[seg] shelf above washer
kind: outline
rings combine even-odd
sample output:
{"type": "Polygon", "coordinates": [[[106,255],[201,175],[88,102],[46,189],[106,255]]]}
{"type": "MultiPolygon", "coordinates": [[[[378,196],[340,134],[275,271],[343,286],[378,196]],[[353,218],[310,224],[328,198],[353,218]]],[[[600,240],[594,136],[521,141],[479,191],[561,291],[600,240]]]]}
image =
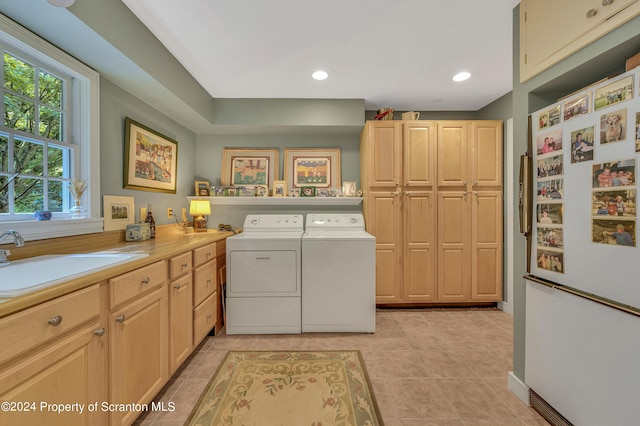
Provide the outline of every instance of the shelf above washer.
{"type": "Polygon", "coordinates": [[[261,205],[315,206],[354,205],[362,204],[363,197],[237,197],[233,196],[229,197],[204,197],[188,196],[187,199],[189,201],[197,199],[202,200],[209,200],[212,205],[261,205]]]}

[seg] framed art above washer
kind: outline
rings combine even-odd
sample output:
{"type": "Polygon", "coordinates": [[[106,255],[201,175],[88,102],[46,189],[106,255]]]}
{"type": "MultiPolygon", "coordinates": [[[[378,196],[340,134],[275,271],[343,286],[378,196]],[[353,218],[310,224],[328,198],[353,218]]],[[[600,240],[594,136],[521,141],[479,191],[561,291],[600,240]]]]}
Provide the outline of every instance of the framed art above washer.
{"type": "Polygon", "coordinates": [[[271,189],[274,181],[279,178],[279,149],[271,149],[248,148],[247,149],[223,148],[221,186],[235,186],[254,187],[258,185],[266,185],[271,189]]]}
{"type": "Polygon", "coordinates": [[[341,187],[341,173],[340,152],[340,148],[300,149],[290,149],[288,147],[285,151],[285,159],[284,163],[285,169],[285,179],[291,188],[298,188],[312,186],[318,188],[324,188],[341,187]]]}

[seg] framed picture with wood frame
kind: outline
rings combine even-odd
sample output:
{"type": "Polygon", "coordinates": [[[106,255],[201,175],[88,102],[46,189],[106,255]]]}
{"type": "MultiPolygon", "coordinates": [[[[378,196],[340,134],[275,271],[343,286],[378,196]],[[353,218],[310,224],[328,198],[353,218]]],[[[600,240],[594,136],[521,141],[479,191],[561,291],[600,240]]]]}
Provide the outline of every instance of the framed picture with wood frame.
{"type": "Polygon", "coordinates": [[[318,188],[341,187],[341,173],[340,152],[340,148],[323,148],[321,149],[285,149],[285,179],[289,184],[291,188],[299,188],[311,186],[318,188]]]}
{"type": "Polygon", "coordinates": [[[286,181],[282,180],[275,180],[274,183],[273,193],[273,197],[283,197],[287,195],[287,192],[286,181]]]}
{"type": "Polygon", "coordinates": [[[241,186],[253,188],[258,185],[267,185],[270,189],[273,185],[273,181],[279,178],[279,149],[273,149],[247,148],[245,149],[223,148],[221,186],[241,186]]]}
{"type": "Polygon", "coordinates": [[[195,195],[198,196],[209,196],[211,195],[210,191],[210,183],[207,181],[195,181],[195,195]]]}
{"type": "Polygon", "coordinates": [[[104,230],[105,231],[125,229],[128,224],[133,224],[135,221],[134,197],[117,196],[103,195],[103,208],[104,230]]]}
{"type": "Polygon", "coordinates": [[[123,188],[176,194],[178,142],[167,137],[127,117],[125,121],[124,174],[123,188]]]}

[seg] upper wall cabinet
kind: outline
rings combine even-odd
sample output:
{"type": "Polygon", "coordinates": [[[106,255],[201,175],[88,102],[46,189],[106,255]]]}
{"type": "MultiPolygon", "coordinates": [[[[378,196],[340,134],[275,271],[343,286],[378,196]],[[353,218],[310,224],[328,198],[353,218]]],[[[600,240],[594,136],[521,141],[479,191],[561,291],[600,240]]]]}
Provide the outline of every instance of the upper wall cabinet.
{"type": "Polygon", "coordinates": [[[523,82],[542,72],[632,18],[640,14],[640,0],[635,0],[522,0],[520,4],[520,81],[523,82]]]}

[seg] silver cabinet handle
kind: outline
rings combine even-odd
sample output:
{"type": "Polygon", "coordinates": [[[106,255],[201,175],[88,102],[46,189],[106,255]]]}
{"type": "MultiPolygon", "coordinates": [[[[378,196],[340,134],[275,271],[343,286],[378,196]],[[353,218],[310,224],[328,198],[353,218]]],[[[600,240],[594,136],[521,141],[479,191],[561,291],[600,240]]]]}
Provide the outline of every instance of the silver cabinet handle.
{"type": "Polygon", "coordinates": [[[146,277],[141,280],[142,284],[148,284],[150,282],[150,278],[148,276],[146,277]]]}
{"type": "Polygon", "coordinates": [[[463,181],[463,185],[466,186],[467,185],[467,181],[463,181]]]}
{"type": "Polygon", "coordinates": [[[53,326],[58,326],[62,321],[62,317],[61,315],[57,315],[53,317],[52,317],[48,320],[48,324],[52,325],[53,326]]]}
{"type": "Polygon", "coordinates": [[[124,314],[119,314],[121,315],[116,316],[115,321],[116,319],[116,322],[122,323],[124,322],[126,317],[125,316],[124,314]]]}
{"type": "Polygon", "coordinates": [[[185,268],[189,265],[187,264],[189,263],[185,262],[180,265],[184,268],[185,268]]]}
{"type": "Polygon", "coordinates": [[[211,253],[209,252],[207,252],[206,255],[207,258],[211,256],[211,253]]]}
{"type": "Polygon", "coordinates": [[[101,337],[105,334],[105,328],[102,327],[95,330],[94,333],[96,336],[101,337]]]}
{"type": "Polygon", "coordinates": [[[607,6],[613,3],[615,1],[613,0],[602,0],[601,4],[603,5],[601,6],[607,6]]]}
{"type": "Polygon", "coordinates": [[[181,285],[179,284],[174,284],[174,289],[176,289],[176,290],[181,288],[181,285]]]}
{"type": "Polygon", "coordinates": [[[598,11],[595,9],[589,9],[586,14],[586,18],[592,18],[597,15],[598,11]]]}

